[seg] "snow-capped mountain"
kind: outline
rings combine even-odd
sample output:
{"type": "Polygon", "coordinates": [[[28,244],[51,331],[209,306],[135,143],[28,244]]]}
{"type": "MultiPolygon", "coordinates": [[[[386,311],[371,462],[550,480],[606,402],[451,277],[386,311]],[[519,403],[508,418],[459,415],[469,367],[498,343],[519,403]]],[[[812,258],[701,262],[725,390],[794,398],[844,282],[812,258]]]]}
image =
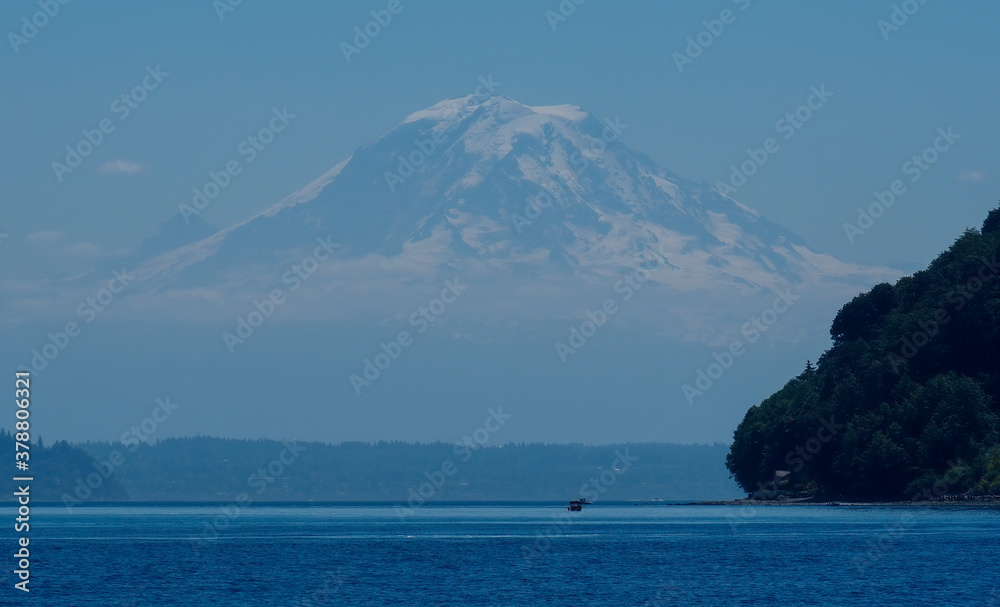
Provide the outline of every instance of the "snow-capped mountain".
{"type": "Polygon", "coordinates": [[[620,142],[629,126],[616,118],[598,119],[572,105],[530,107],[505,97],[468,96],[441,102],[407,117],[398,127],[361,148],[312,183],[263,212],[219,232],[206,224],[186,205],[128,263],[136,280],[128,295],[137,310],[159,315],[190,305],[188,317],[213,309],[228,318],[253,298],[290,282],[287,273],[321,242],[327,243],[326,261],[309,270],[309,296],[297,296],[299,317],[348,319],[369,311],[382,318],[402,313],[447,277],[459,276],[483,286],[477,317],[518,319],[573,316],[595,296],[584,289],[607,290],[615,280],[643,266],[662,293],[650,316],[664,318],[678,334],[704,332],[705,326],[745,320],[754,299],[788,288],[822,293],[838,306],[846,298],[894,274],[892,270],[849,264],[811,250],[792,233],[709,186],[680,178],[620,142]]]}
{"type": "Polygon", "coordinates": [[[630,127],[616,118],[601,121],[572,105],[530,107],[505,97],[478,98],[469,96],[444,101],[409,116],[395,129],[362,148],[313,183],[267,211],[198,242],[145,261],[140,271],[142,278],[198,276],[184,283],[196,284],[241,264],[277,262],[276,252],[293,250],[319,236],[327,236],[340,245],[339,259],[356,259],[368,256],[403,259],[424,267],[476,265],[517,274],[549,272],[599,274],[634,267],[644,259],[660,262],[654,280],[683,290],[726,284],[740,285],[751,290],[832,279],[869,283],[886,271],[843,263],[830,256],[811,252],[797,236],[704,184],[681,179],[620,142],[620,135],[630,127]]]}

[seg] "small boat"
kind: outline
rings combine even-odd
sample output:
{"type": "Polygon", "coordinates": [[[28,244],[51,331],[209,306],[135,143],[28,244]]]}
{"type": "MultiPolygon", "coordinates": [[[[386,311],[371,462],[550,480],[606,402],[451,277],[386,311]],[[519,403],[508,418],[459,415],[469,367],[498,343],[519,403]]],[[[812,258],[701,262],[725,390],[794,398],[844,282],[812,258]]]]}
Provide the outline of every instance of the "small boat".
{"type": "Polygon", "coordinates": [[[570,511],[582,511],[582,507],[585,500],[574,500],[569,503],[571,504],[566,508],[570,511]]]}

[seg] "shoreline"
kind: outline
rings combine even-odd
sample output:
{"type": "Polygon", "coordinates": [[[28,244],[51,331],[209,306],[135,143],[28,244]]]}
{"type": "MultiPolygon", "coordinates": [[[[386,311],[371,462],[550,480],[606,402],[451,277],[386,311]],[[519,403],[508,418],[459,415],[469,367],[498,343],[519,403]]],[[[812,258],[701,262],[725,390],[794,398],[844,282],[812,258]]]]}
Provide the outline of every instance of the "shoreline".
{"type": "MultiPolygon", "coordinates": [[[[973,507],[1000,508],[1000,496],[964,500],[866,501],[819,500],[812,498],[765,500],[740,499],[729,500],[606,500],[586,506],[637,507],[661,506],[666,507],[715,506],[744,507],[778,507],[782,506],[815,507],[973,507]]],[[[233,500],[224,498],[217,500],[134,500],[92,501],[74,505],[73,508],[132,507],[209,507],[230,504],[233,500]]],[[[378,500],[345,500],[341,501],[275,500],[246,504],[250,508],[285,507],[399,507],[400,503],[378,500]]],[[[496,507],[557,506],[565,509],[566,501],[548,500],[446,500],[422,504],[422,508],[467,506],[472,507],[496,507]]],[[[48,500],[32,500],[33,505],[40,507],[65,507],[64,502],[48,500]]],[[[0,509],[16,507],[18,502],[12,500],[0,500],[0,509]]]]}
{"type": "Polygon", "coordinates": [[[869,501],[820,500],[812,498],[789,499],[783,500],[758,500],[748,499],[713,501],[692,502],[684,505],[697,506],[814,506],[841,507],[923,507],[934,506],[957,507],[989,507],[1000,508],[1000,497],[985,497],[981,498],[941,500],[929,500],[869,501]]]}

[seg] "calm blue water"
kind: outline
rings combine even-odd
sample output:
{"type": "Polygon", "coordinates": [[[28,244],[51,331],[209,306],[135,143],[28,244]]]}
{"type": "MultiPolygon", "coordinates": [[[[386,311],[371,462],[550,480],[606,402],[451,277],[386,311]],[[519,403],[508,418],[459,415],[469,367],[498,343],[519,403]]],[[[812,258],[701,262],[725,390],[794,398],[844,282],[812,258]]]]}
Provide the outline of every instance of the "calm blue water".
{"type": "MultiPolygon", "coordinates": [[[[403,520],[389,507],[250,507],[227,516],[217,507],[98,507],[67,510],[35,507],[32,511],[31,605],[405,605],[847,605],[953,605],[1000,606],[1000,510],[831,507],[695,507],[675,506],[619,507],[598,504],[572,516],[559,506],[423,507],[403,520]],[[196,541],[214,520],[223,529],[214,540],[196,541]]],[[[8,573],[0,604],[25,600],[12,586],[16,577],[8,573]]],[[[0,539],[11,555],[14,551],[12,525],[4,524],[0,539]]],[[[13,521],[13,510],[3,507],[0,516],[13,521]]],[[[13,570],[12,557],[3,569],[13,570]]]]}

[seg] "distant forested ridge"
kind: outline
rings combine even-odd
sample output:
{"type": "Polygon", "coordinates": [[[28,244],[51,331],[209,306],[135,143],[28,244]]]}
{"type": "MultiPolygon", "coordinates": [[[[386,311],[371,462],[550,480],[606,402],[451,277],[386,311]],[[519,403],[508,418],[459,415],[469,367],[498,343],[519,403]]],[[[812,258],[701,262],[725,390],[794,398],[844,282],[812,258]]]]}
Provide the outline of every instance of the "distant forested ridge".
{"type": "Polygon", "coordinates": [[[833,346],[803,372],[766,400],[750,409],[736,430],[726,464],[734,479],[746,490],[770,496],[797,491],[844,499],[929,500],[945,494],[1000,494],[1000,211],[992,210],[980,230],[969,229],[925,269],[894,284],[880,284],[844,305],[831,324],[833,346]]]}
{"type": "MultiPolygon", "coordinates": [[[[85,451],[64,441],[59,441],[49,446],[40,443],[31,443],[27,452],[29,456],[27,470],[19,471],[14,468],[15,438],[10,432],[0,428],[0,451],[10,457],[9,473],[13,476],[20,477],[29,476],[37,480],[31,484],[31,500],[50,501],[59,500],[61,495],[68,492],[72,493],[77,479],[82,479],[85,484],[89,475],[97,475],[90,478],[92,487],[88,487],[90,500],[113,500],[124,499],[127,494],[118,481],[111,476],[108,469],[103,469],[108,476],[102,476],[100,467],[95,465],[93,457],[85,451]]],[[[8,492],[3,498],[7,501],[13,501],[12,493],[8,492]]]]}
{"type": "Polygon", "coordinates": [[[73,447],[61,442],[59,447],[73,456],[59,467],[39,468],[32,490],[45,487],[45,499],[61,501],[72,507],[105,500],[161,501],[229,501],[243,495],[255,502],[280,501],[383,501],[409,505],[440,501],[572,500],[585,496],[592,500],[699,500],[732,499],[740,495],[723,464],[727,445],[687,445],[644,443],[596,446],[532,444],[510,444],[484,447],[441,443],[420,444],[397,442],[324,444],[198,437],[163,440],[153,444],[87,443],[73,447]],[[101,489],[86,497],[88,481],[101,489]],[[109,479],[98,480],[101,471],[110,473],[109,479]]]}

